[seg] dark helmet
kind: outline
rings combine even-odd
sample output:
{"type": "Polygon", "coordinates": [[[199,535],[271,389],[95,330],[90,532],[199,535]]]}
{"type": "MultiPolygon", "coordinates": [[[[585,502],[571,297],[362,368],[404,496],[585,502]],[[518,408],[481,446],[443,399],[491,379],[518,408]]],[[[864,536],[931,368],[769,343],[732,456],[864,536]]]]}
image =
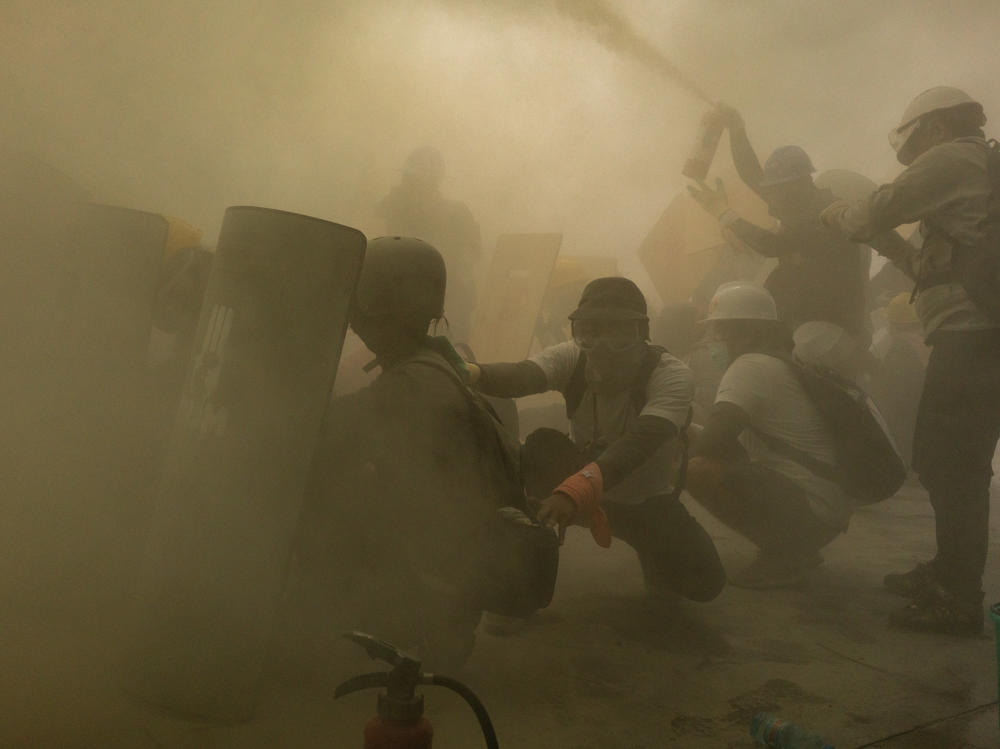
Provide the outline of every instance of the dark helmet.
{"type": "Polygon", "coordinates": [[[356,310],[368,318],[389,317],[427,323],[443,315],[444,301],[447,275],[444,260],[438,251],[428,243],[414,237],[378,237],[368,242],[365,259],[356,292],[356,310]]]}
{"type": "Polygon", "coordinates": [[[597,319],[614,319],[648,321],[646,299],[638,287],[632,280],[622,277],[604,277],[595,279],[584,288],[577,308],[570,316],[570,320],[597,319]]]}
{"type": "Polygon", "coordinates": [[[812,174],[815,170],[809,157],[801,147],[791,145],[781,147],[775,150],[766,160],[763,169],[763,178],[760,184],[761,187],[769,187],[807,177],[812,174]]]}

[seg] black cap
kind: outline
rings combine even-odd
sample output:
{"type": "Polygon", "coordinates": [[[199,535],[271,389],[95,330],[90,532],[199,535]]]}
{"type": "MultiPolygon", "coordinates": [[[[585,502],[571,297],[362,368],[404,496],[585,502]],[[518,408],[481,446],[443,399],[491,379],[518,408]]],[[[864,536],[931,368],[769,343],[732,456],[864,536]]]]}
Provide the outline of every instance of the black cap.
{"type": "Polygon", "coordinates": [[[647,305],[643,294],[633,281],[623,277],[605,277],[593,280],[584,288],[577,309],[569,316],[570,320],[600,319],[647,320],[647,305]]]}

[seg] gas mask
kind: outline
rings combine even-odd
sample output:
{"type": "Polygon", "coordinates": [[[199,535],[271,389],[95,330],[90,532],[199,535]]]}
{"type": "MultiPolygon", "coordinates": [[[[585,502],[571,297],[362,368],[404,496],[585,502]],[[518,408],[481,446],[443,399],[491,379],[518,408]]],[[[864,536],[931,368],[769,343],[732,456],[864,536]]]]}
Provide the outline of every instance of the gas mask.
{"type": "Polygon", "coordinates": [[[640,329],[640,322],[636,320],[613,320],[574,320],[572,326],[574,340],[586,356],[585,377],[590,388],[597,394],[611,394],[629,389],[642,362],[646,347],[644,337],[640,329]]]}

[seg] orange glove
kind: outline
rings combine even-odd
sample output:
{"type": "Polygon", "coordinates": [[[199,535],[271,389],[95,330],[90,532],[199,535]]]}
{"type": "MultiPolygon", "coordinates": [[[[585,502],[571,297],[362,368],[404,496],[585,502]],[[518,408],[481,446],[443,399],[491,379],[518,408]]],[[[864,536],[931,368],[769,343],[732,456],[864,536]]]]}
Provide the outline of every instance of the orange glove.
{"type": "Polygon", "coordinates": [[[554,491],[570,498],[588,521],[591,532],[597,544],[604,548],[610,547],[612,537],[610,524],[607,516],[600,504],[603,496],[603,477],[597,463],[592,462],[577,473],[569,476],[554,491]]]}

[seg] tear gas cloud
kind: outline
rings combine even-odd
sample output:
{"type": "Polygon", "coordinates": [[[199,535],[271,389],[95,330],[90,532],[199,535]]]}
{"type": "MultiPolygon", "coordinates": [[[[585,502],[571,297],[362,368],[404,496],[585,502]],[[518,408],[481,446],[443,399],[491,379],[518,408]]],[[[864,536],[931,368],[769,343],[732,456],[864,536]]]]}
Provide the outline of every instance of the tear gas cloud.
{"type": "Polygon", "coordinates": [[[742,109],[760,153],[786,142],[800,143],[820,168],[854,168],[882,181],[897,169],[884,135],[914,93],[941,82],[964,87],[983,100],[988,114],[1000,111],[990,57],[1000,9],[989,0],[918,6],[898,1],[803,4],[797,1],[635,0],[605,6],[598,2],[473,2],[457,0],[412,4],[382,0],[338,3],[241,1],[152,3],[93,0],[87,3],[8,2],[0,29],[4,61],[0,89],[5,101],[4,146],[37,153],[79,180],[100,201],[174,214],[202,227],[211,245],[226,205],[249,203],[298,211],[381,232],[372,207],[396,180],[401,162],[412,148],[425,142],[441,148],[447,163],[446,192],[468,203],[480,221],[487,249],[503,231],[563,231],[565,254],[620,254],[627,272],[642,275],[633,251],[671,196],[683,186],[679,171],[704,103],[667,74],[670,64],[711,96],[742,109]]]}

